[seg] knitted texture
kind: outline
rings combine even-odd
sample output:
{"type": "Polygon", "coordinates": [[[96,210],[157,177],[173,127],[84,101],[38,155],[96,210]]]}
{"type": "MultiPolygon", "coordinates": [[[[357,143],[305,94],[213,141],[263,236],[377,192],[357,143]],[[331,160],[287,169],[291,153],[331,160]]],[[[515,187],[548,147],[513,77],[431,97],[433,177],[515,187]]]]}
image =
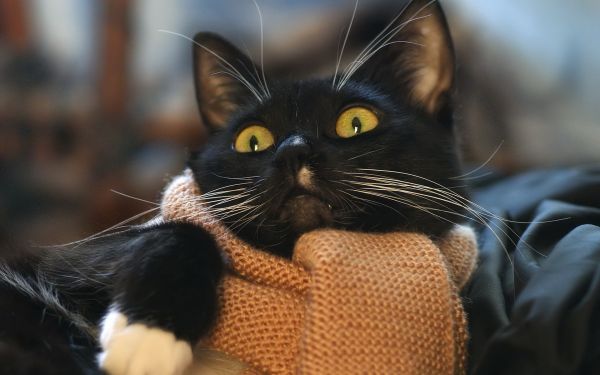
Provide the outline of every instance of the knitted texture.
{"type": "Polygon", "coordinates": [[[203,227],[213,234],[227,261],[229,271],[220,286],[220,308],[218,321],[211,335],[198,345],[198,352],[211,348],[245,364],[244,374],[464,374],[467,333],[465,316],[458,293],[474,268],[477,249],[472,231],[458,227],[437,244],[422,234],[400,232],[377,234],[324,229],[305,234],[297,241],[292,262],[254,248],[237,237],[222,224],[208,215],[198,197],[200,193],[190,173],[186,173],[171,182],[163,197],[162,213],[164,220],[190,222],[203,227]]]}

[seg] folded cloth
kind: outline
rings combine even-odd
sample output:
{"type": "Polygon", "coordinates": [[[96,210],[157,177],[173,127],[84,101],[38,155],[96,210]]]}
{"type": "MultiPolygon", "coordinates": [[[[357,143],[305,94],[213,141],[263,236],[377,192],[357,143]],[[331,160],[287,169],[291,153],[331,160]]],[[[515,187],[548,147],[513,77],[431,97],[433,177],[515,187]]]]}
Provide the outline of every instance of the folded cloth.
{"type": "MultiPolygon", "coordinates": [[[[423,234],[402,232],[384,233],[369,233],[324,229],[306,233],[297,241],[291,261],[254,248],[236,236],[208,213],[191,173],[187,172],[173,180],[163,195],[162,214],[164,221],[186,221],[202,227],[213,234],[226,260],[228,272],[220,286],[220,308],[218,321],[209,337],[201,341],[196,349],[198,360],[224,364],[223,357],[207,356],[208,349],[224,354],[228,360],[235,360],[239,366],[231,366],[227,373],[311,374],[459,374],[465,371],[467,331],[465,317],[458,292],[466,282],[475,266],[477,250],[474,234],[468,227],[456,226],[443,240],[434,242],[423,234]]],[[[189,372],[194,373],[204,364],[198,363],[189,372]]]]}

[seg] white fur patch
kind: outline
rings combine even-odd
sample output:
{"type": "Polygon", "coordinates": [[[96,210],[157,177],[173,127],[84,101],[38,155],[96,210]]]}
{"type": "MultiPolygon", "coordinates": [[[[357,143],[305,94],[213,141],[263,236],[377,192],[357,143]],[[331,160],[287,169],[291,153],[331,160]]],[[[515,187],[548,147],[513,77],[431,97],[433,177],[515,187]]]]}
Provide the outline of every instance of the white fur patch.
{"type": "Polygon", "coordinates": [[[297,177],[297,181],[300,186],[310,191],[313,187],[313,183],[312,178],[313,175],[310,169],[309,169],[305,166],[303,166],[298,172],[297,177]]]}
{"type": "Polygon", "coordinates": [[[477,238],[474,230],[471,226],[465,225],[455,225],[452,230],[457,236],[462,237],[469,238],[472,242],[476,244],[477,242],[477,238]]]}
{"type": "Polygon", "coordinates": [[[109,312],[103,319],[101,325],[101,330],[99,340],[102,347],[105,348],[109,345],[108,344],[112,338],[117,332],[121,332],[127,325],[127,320],[126,316],[119,312],[116,307],[112,306],[109,310],[109,312]]]}
{"type": "Polygon", "coordinates": [[[100,341],[103,351],[98,357],[99,366],[111,375],[181,375],[192,362],[192,349],[188,343],[177,339],[173,333],[138,323],[129,325],[125,316],[113,307],[103,320],[100,341]]]}

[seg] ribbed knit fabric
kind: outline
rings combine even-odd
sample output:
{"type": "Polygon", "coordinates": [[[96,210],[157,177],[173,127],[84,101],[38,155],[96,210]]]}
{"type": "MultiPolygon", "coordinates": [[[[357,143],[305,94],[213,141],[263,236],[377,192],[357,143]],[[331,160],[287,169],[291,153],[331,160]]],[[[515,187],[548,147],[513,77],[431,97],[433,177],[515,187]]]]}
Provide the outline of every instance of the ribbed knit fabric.
{"type": "Polygon", "coordinates": [[[205,353],[205,348],[216,350],[244,364],[242,373],[250,374],[464,374],[467,333],[465,316],[457,292],[469,278],[475,264],[477,250],[473,233],[466,228],[458,227],[436,245],[423,234],[397,232],[384,234],[362,233],[325,229],[304,234],[297,242],[292,262],[253,248],[235,236],[222,224],[210,217],[197,198],[200,193],[190,173],[186,172],[172,182],[165,192],[162,204],[163,220],[192,222],[213,233],[228,262],[229,271],[220,287],[220,309],[218,322],[209,338],[199,343],[197,353],[205,353]]]}

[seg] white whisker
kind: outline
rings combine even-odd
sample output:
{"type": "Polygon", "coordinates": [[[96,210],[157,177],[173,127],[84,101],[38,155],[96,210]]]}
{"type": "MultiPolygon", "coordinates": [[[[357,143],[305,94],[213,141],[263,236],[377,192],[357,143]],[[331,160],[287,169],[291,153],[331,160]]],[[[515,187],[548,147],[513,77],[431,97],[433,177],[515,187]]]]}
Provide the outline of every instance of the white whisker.
{"type": "Polygon", "coordinates": [[[367,152],[364,153],[350,158],[349,157],[348,161],[357,159],[364,156],[370,155],[370,154],[378,152],[383,150],[386,148],[381,148],[367,152]]]}
{"type": "MultiPolygon", "coordinates": [[[[259,72],[258,71],[255,63],[252,63],[252,73],[245,64],[242,64],[242,65],[248,73],[252,76],[255,83],[260,87],[264,94],[265,92],[266,94],[266,87],[263,83],[260,77],[261,77],[259,72]]],[[[242,42],[245,51],[249,57],[252,62],[254,62],[255,61],[252,54],[251,53],[247,46],[242,42]]]]}
{"type": "MultiPolygon", "coordinates": [[[[468,172],[458,176],[452,177],[449,178],[452,179],[465,179],[465,177],[469,176],[480,170],[486,166],[495,156],[499,151],[503,145],[504,144],[504,140],[503,139],[493,152],[484,163],[468,172]]],[[[483,175],[479,176],[474,178],[484,177],[483,176],[483,175]]],[[[485,175],[490,174],[489,172],[485,175]]]]}
{"type": "Polygon", "coordinates": [[[399,42],[411,44],[422,45],[418,43],[407,41],[398,41],[392,42],[393,38],[409,24],[415,21],[429,17],[430,15],[417,17],[422,11],[433,4],[436,0],[432,0],[416,11],[407,21],[403,22],[390,30],[388,30],[404,13],[412,3],[414,1],[411,0],[401,11],[359,54],[354,61],[347,66],[336,88],[339,92],[357,70],[376,53],[381,49],[385,47],[399,42]]]}
{"type": "Polygon", "coordinates": [[[228,68],[232,71],[230,74],[234,77],[248,89],[256,98],[261,104],[265,99],[249,81],[230,63],[218,54],[209,48],[201,44],[189,37],[180,33],[162,29],[159,29],[156,31],[177,36],[185,39],[191,42],[209,53],[215,57],[228,68]]]}
{"type": "Polygon", "coordinates": [[[225,179],[234,180],[252,180],[260,178],[260,176],[253,176],[235,177],[223,176],[213,172],[210,173],[210,174],[217,177],[225,179]]]}
{"type": "MultiPolygon", "coordinates": [[[[355,60],[359,59],[363,54],[379,41],[386,33],[389,28],[399,19],[413,2],[415,0],[411,0],[407,2],[400,12],[393,18],[383,30],[379,32],[371,42],[367,44],[367,46],[360,52],[355,60]]],[[[353,62],[348,66],[352,66],[353,62]]]]}
{"type": "Polygon", "coordinates": [[[336,81],[340,65],[348,38],[353,24],[358,6],[359,0],[356,0],[355,3],[354,9],[351,18],[350,23],[346,32],[344,40],[342,45],[341,50],[337,58],[335,73],[334,72],[332,83],[332,88],[336,88],[336,81]]]}
{"type": "Polygon", "coordinates": [[[99,232],[80,240],[58,245],[54,245],[46,246],[44,247],[53,248],[58,247],[79,246],[84,244],[95,239],[99,236],[103,235],[110,231],[115,229],[122,228],[124,224],[126,224],[136,220],[150,213],[160,209],[160,207],[155,207],[135,215],[112,226],[99,232]]]}
{"type": "MultiPolygon", "coordinates": [[[[364,186],[368,189],[393,193],[404,193],[424,199],[430,202],[437,201],[447,203],[465,210],[476,218],[478,222],[490,229],[509,257],[507,249],[496,232],[498,229],[516,247],[516,242],[511,238],[510,234],[514,235],[525,245],[534,252],[544,256],[525,241],[507,224],[515,221],[505,219],[492,213],[479,205],[456,193],[444,186],[420,176],[408,173],[396,171],[377,170],[383,173],[402,174],[414,177],[428,181],[432,184],[440,186],[440,188],[433,187],[387,177],[383,177],[379,174],[375,175],[364,173],[346,173],[372,182],[368,183],[357,181],[351,181],[351,183],[360,186],[364,186]],[[489,219],[497,220],[500,224],[499,225],[489,219]]],[[[567,218],[555,219],[547,222],[554,222],[569,219],[567,218]]],[[[462,215],[460,213],[450,210],[454,215],[462,215]]],[[[398,196],[394,194],[387,198],[393,199],[398,196]]],[[[441,205],[447,209],[451,209],[447,205],[441,205]]],[[[464,217],[470,220],[472,220],[468,217],[464,217]]]]}
{"type": "Polygon", "coordinates": [[[150,201],[140,198],[129,195],[122,192],[120,192],[114,189],[110,189],[110,192],[114,193],[121,196],[135,200],[153,205],[157,206],[160,204],[150,201]]]}
{"type": "Polygon", "coordinates": [[[268,98],[271,96],[265,76],[264,67],[264,40],[263,19],[262,12],[256,0],[252,0],[255,5],[258,12],[260,24],[261,42],[261,66],[262,78],[264,85],[265,92],[265,96],[268,98]]]}

